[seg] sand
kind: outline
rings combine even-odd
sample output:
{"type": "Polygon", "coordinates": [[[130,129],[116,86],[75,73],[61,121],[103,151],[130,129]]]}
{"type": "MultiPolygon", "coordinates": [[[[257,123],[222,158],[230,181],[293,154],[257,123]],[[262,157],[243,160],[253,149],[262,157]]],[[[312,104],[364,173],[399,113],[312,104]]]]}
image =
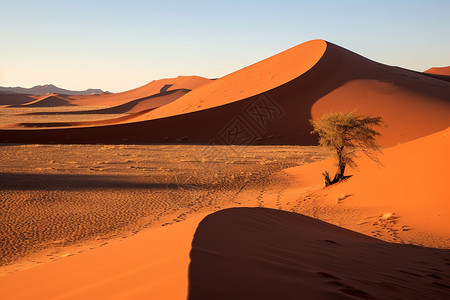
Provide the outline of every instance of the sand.
{"type": "Polygon", "coordinates": [[[52,123],[67,124],[72,124],[78,122],[91,122],[98,123],[103,121],[111,123],[111,120],[116,118],[130,116],[130,114],[108,114],[104,113],[100,114],[95,114],[90,112],[105,109],[105,107],[93,107],[85,106],[81,107],[77,106],[51,107],[10,107],[0,106],[0,127],[20,127],[32,124],[40,125],[45,124],[45,127],[52,123]],[[87,110],[87,114],[83,112],[87,110]]]}
{"type": "Polygon", "coordinates": [[[48,95],[42,96],[33,101],[22,104],[16,105],[12,105],[12,107],[52,107],[67,106],[71,106],[75,105],[69,102],[71,101],[66,100],[64,96],[57,94],[52,94],[48,95]]]}
{"type": "Polygon", "coordinates": [[[432,74],[443,75],[450,76],[450,66],[446,66],[448,67],[433,67],[423,72],[432,74]]]}
{"type": "MultiPolygon", "coordinates": [[[[314,40],[299,45],[218,79],[210,81],[173,101],[132,118],[115,120],[107,125],[101,124],[83,124],[75,123],[64,129],[0,129],[0,141],[40,143],[120,143],[124,141],[131,143],[150,143],[175,142],[182,138],[187,143],[204,144],[228,144],[311,145],[316,143],[316,137],[309,134],[311,130],[309,119],[316,119],[329,112],[354,110],[358,113],[375,115],[383,117],[387,126],[381,130],[382,136],[379,142],[384,146],[390,146],[422,137],[447,128],[450,111],[450,82],[432,77],[427,74],[381,64],[370,60],[348,50],[323,40],[314,40]]],[[[139,99],[145,94],[161,92],[165,85],[164,79],[128,93],[139,99]]],[[[115,102],[115,96],[123,100],[123,96],[105,95],[94,101],[98,105],[115,102]]],[[[88,98],[78,98],[71,103],[87,106],[88,98]]],[[[175,89],[175,84],[168,89],[175,89]]]]}
{"type": "Polygon", "coordinates": [[[267,177],[272,173],[290,166],[307,163],[323,158],[325,154],[317,148],[303,147],[263,147],[185,146],[161,145],[151,146],[139,145],[127,146],[113,145],[109,146],[95,145],[34,145],[12,146],[1,145],[0,150],[0,191],[3,196],[0,205],[0,264],[5,265],[37,251],[46,250],[47,260],[59,258],[63,247],[87,241],[99,241],[153,226],[180,221],[195,212],[218,207],[234,202],[238,193],[249,191],[253,193],[280,179],[267,177]],[[161,219],[173,214],[169,221],[161,219]]]}
{"type": "MultiPolygon", "coordinates": [[[[450,192],[446,187],[450,162],[447,157],[450,150],[450,128],[429,136],[385,150],[379,158],[383,166],[379,165],[364,156],[358,162],[358,170],[350,170],[346,173],[354,175],[349,180],[326,189],[304,194],[298,198],[294,211],[317,217],[323,220],[335,219],[330,221],[334,224],[393,242],[404,243],[410,243],[432,247],[450,248],[450,208],[449,204],[450,192]],[[316,206],[301,203],[308,198],[320,199],[316,206]]],[[[332,175],[335,171],[334,163],[329,160],[303,167],[293,168],[285,171],[296,179],[298,188],[306,185],[319,187],[323,185],[322,171],[329,170],[332,175]]]]}
{"type": "MultiPolygon", "coordinates": [[[[107,119],[84,119],[86,114],[73,115],[75,119],[42,124],[22,120],[0,130],[0,141],[35,143],[57,143],[69,145],[1,145],[0,177],[1,201],[1,255],[0,298],[11,299],[149,298],[166,299],[306,299],[450,299],[450,228],[448,179],[450,143],[450,83],[445,75],[417,72],[380,64],[326,41],[313,40],[213,81],[192,77],[160,80],[123,94],[63,98],[76,105],[108,105],[107,109],[90,109],[93,117],[141,103],[147,109],[107,119]],[[347,169],[352,178],[324,189],[321,172],[334,169],[334,162],[316,148],[280,145],[313,145],[317,138],[310,135],[309,119],[318,119],[325,113],[345,110],[382,117],[386,123],[379,141],[384,148],[379,165],[364,157],[357,159],[358,170],[347,169]],[[191,91],[167,102],[160,98],[183,89],[191,91]],[[136,145],[132,143],[157,143],[161,145],[136,145]],[[206,144],[202,145],[174,145],[183,143],[206,144]],[[150,106],[156,98],[161,105],[150,106]]],[[[67,118],[63,107],[53,107],[54,117],[67,118]]],[[[27,112],[40,113],[42,108],[27,106],[27,112]]],[[[44,116],[32,113],[23,118],[44,116]]],[[[11,101],[25,100],[8,96],[11,101]]]]}
{"type": "Polygon", "coordinates": [[[450,280],[449,250],[439,250],[387,243],[311,218],[289,212],[265,208],[233,208],[208,215],[199,225],[195,233],[190,254],[191,260],[189,267],[189,299],[440,299],[447,299],[449,292],[448,280],[450,280]]]}
{"type": "MultiPolygon", "coordinates": [[[[232,188],[232,201],[207,203],[201,210],[196,210],[162,224],[144,229],[132,236],[124,234],[119,238],[103,240],[91,247],[64,248],[47,263],[42,256],[10,266],[9,270],[29,268],[0,277],[0,295],[9,299],[52,298],[76,299],[113,295],[125,299],[156,297],[163,299],[183,299],[189,293],[191,299],[242,299],[254,297],[261,299],[310,297],[316,299],[346,299],[350,297],[373,299],[385,299],[391,297],[418,299],[428,298],[447,299],[449,295],[450,251],[425,247],[450,248],[445,215],[441,219],[435,213],[446,214],[446,190],[437,189],[441,174],[435,171],[444,164],[448,147],[448,129],[421,139],[386,149],[382,158],[385,166],[381,169],[363,158],[358,161],[361,171],[343,183],[323,190],[320,172],[325,168],[331,168],[333,164],[328,160],[275,172],[277,167],[255,179],[255,185],[232,188]],[[412,174],[404,167],[414,160],[423,173],[412,174]],[[424,209],[420,194],[424,189],[429,196],[427,201],[428,211],[424,209]],[[424,153],[431,154],[425,161],[416,160],[424,153]],[[410,180],[415,176],[425,184],[420,185],[410,180]],[[429,217],[426,224],[421,223],[420,215],[429,217]],[[393,175],[397,181],[390,184],[393,175]],[[222,210],[228,207],[245,207],[222,210]],[[27,289],[20,289],[26,283],[27,289]]],[[[248,157],[252,170],[256,162],[278,151],[279,158],[294,154],[289,148],[269,147],[265,153],[256,147],[254,154],[246,155],[239,153],[236,157],[248,157]]],[[[216,200],[227,198],[226,188],[219,191],[216,200]]],[[[228,153],[222,157],[224,164],[231,158],[228,153]]],[[[239,169],[231,168],[229,176],[236,173],[239,169]]],[[[317,154],[311,152],[307,159],[313,159],[317,154]]],[[[29,152],[30,146],[18,146],[29,152]]],[[[276,163],[273,159],[265,163],[276,163]]]]}
{"type": "Polygon", "coordinates": [[[113,106],[123,104],[128,102],[171,90],[184,89],[192,90],[205,84],[210,82],[212,80],[197,76],[178,76],[180,77],[155,80],[141,87],[131,90],[119,93],[94,95],[82,96],[70,96],[68,97],[73,104],[83,106],[113,106]]]}

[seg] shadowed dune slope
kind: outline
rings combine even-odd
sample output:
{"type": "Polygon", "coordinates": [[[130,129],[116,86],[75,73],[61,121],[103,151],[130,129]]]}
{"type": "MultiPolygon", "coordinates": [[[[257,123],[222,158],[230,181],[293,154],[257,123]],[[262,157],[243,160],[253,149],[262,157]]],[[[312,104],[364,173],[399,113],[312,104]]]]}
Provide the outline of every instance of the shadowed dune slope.
{"type": "Polygon", "coordinates": [[[448,67],[433,67],[423,72],[426,73],[450,76],[450,66],[446,66],[448,67]]]}
{"type": "MultiPolygon", "coordinates": [[[[348,170],[346,174],[354,174],[351,178],[346,181],[330,187],[323,191],[323,197],[335,203],[340,195],[350,195],[342,205],[352,207],[368,207],[372,206],[383,207],[386,212],[393,213],[413,230],[407,232],[413,235],[416,230],[437,234],[445,238],[442,242],[444,246],[450,242],[450,191],[448,187],[448,172],[450,168],[450,127],[443,131],[403,144],[383,150],[383,154],[379,156],[382,167],[365,156],[357,160],[358,170],[348,170]]],[[[298,182],[307,185],[323,185],[322,172],[329,169],[330,174],[334,174],[336,168],[333,161],[328,160],[308,165],[286,169],[287,173],[294,176],[298,182]]],[[[423,244],[427,244],[427,237],[423,236],[423,244]]]]}
{"type": "Polygon", "coordinates": [[[448,299],[450,292],[448,284],[450,277],[450,267],[447,263],[450,254],[450,250],[441,250],[388,243],[305,216],[289,212],[265,208],[232,208],[214,213],[206,217],[199,225],[194,236],[190,255],[191,259],[189,270],[189,299],[353,299],[357,298],[368,299],[448,299]]]}
{"type": "Polygon", "coordinates": [[[0,92],[0,105],[19,105],[31,102],[36,100],[36,97],[32,95],[19,94],[11,93],[6,93],[0,92]]]}
{"type": "Polygon", "coordinates": [[[416,72],[380,64],[331,43],[320,40],[314,40],[299,45],[202,86],[172,102],[133,119],[128,119],[121,124],[99,127],[22,131],[0,131],[0,139],[12,142],[53,142],[64,143],[68,135],[73,142],[88,143],[96,142],[113,143],[126,139],[130,142],[175,142],[180,139],[192,143],[243,144],[294,144],[307,145],[316,143],[316,137],[309,134],[311,129],[308,119],[316,119],[329,112],[354,110],[361,114],[382,116],[388,126],[382,130],[381,145],[388,146],[407,141],[445,129],[449,126],[450,104],[450,83],[416,72]]]}
{"type": "Polygon", "coordinates": [[[48,95],[42,96],[33,101],[26,103],[18,105],[13,105],[10,107],[48,107],[69,106],[73,106],[75,105],[68,101],[65,95],[53,94],[48,95]]]}

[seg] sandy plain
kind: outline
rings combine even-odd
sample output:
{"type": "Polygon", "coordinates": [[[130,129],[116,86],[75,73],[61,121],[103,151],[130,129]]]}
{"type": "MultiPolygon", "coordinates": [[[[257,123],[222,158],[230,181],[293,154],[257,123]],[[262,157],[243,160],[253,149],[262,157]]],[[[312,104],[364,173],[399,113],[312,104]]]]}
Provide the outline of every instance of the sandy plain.
{"type": "Polygon", "coordinates": [[[62,247],[89,241],[100,241],[137,232],[141,229],[151,226],[159,226],[183,220],[190,214],[207,210],[217,210],[234,202],[240,193],[258,194],[271,186],[287,185],[281,178],[271,175],[283,169],[324,159],[325,153],[316,147],[284,146],[201,146],[179,145],[4,145],[0,146],[0,182],[1,204],[0,209],[1,255],[0,260],[2,265],[9,264],[26,255],[47,249],[48,259],[56,259],[61,255],[62,247]]]}
{"type": "Polygon", "coordinates": [[[129,115],[127,114],[70,114],[71,112],[86,111],[105,108],[103,107],[81,106],[46,107],[8,107],[5,105],[0,106],[0,126],[23,122],[26,123],[36,123],[47,122],[51,123],[56,122],[81,122],[105,120],[129,115]]]}

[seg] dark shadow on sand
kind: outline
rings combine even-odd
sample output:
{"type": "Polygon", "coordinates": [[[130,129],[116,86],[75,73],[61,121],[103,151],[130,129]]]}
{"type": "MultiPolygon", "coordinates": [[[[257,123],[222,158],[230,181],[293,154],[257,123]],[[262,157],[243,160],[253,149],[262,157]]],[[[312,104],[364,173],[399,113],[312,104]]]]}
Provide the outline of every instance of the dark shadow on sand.
{"type": "Polygon", "coordinates": [[[174,182],[153,182],[154,178],[143,178],[142,176],[118,175],[95,175],[73,174],[42,174],[20,173],[0,173],[0,190],[75,190],[98,189],[148,189],[152,190],[177,189],[209,189],[213,187],[211,184],[203,185],[178,182],[176,177],[171,178],[174,182]]]}

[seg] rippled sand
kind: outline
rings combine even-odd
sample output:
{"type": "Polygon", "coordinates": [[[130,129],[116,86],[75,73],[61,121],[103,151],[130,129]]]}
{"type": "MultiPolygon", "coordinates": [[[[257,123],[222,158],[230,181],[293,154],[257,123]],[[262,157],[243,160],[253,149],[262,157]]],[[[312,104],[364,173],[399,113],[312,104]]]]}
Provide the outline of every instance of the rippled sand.
{"type": "Polygon", "coordinates": [[[8,264],[28,254],[45,249],[54,249],[93,240],[102,240],[137,231],[148,226],[159,226],[183,220],[189,214],[213,208],[217,209],[234,203],[240,193],[260,190],[263,186],[286,184],[286,177],[281,180],[276,176],[267,176],[287,167],[309,163],[324,158],[326,154],[316,147],[282,146],[206,146],[172,145],[4,145],[0,145],[0,265],[8,264]]]}

